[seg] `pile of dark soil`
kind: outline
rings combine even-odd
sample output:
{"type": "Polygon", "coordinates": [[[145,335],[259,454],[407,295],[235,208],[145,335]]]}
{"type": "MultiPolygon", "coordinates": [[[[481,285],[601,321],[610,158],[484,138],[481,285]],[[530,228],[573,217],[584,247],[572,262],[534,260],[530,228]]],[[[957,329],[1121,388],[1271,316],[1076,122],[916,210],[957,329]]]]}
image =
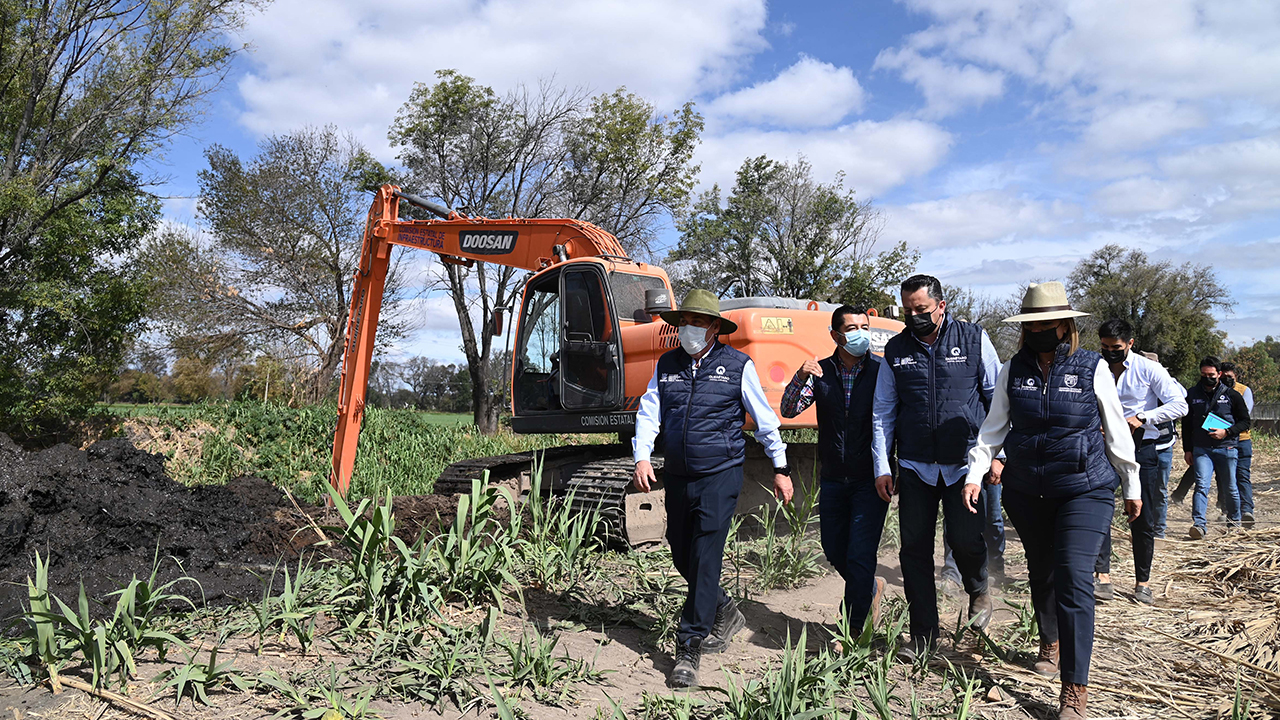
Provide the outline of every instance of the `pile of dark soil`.
{"type": "Polygon", "coordinates": [[[37,551],[50,562],[50,586],[53,593],[74,607],[81,580],[90,596],[102,601],[134,577],[148,578],[158,551],[161,582],[188,575],[201,584],[182,583],[174,588],[198,602],[218,603],[261,596],[261,582],[252,571],[275,563],[282,555],[296,554],[297,548],[282,547],[281,515],[288,503],[278,490],[259,478],[239,478],[225,485],[189,488],[173,481],[165,472],[163,456],[142,452],[122,437],[101,441],[82,451],[63,444],[39,452],[26,452],[0,433],[0,619],[20,613],[26,600],[26,577],[32,574],[37,551]]]}

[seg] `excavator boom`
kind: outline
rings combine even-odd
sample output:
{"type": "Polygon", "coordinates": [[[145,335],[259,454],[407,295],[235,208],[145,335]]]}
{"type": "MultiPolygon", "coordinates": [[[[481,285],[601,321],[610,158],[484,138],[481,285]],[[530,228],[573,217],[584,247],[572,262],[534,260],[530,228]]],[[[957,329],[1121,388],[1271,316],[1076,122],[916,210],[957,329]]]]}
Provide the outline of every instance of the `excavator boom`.
{"type": "Polygon", "coordinates": [[[345,496],[354,466],[357,443],[362,420],[379,313],[393,245],[416,248],[437,252],[443,262],[470,265],[478,260],[534,271],[578,257],[598,257],[628,260],[625,250],[612,235],[589,223],[570,219],[491,219],[466,216],[431,201],[401,191],[396,185],[381,186],[369,210],[359,263],[352,292],[338,399],[338,425],[336,429],[330,483],[345,496]],[[399,219],[399,204],[402,200],[434,214],[440,219],[430,220],[399,219]]]}

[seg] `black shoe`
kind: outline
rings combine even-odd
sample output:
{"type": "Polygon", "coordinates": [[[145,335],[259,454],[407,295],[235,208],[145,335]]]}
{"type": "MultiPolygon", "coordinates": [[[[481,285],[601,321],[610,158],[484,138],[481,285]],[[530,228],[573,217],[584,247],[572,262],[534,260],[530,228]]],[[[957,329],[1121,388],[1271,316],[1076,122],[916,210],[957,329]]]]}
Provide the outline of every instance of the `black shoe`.
{"type": "Polygon", "coordinates": [[[1194,525],[1189,529],[1188,538],[1192,540],[1198,540],[1204,538],[1206,534],[1206,529],[1196,525],[1194,525]]]}
{"type": "Polygon", "coordinates": [[[675,656],[676,664],[671,673],[669,681],[672,688],[688,688],[697,686],[697,673],[699,668],[701,652],[700,647],[700,640],[696,639],[686,644],[678,645],[675,656]]]}
{"type": "Polygon", "coordinates": [[[1255,522],[1255,518],[1253,512],[1243,512],[1241,518],[1243,527],[1247,529],[1253,529],[1255,522]]]}
{"type": "Polygon", "coordinates": [[[720,653],[725,651],[733,637],[745,627],[745,618],[731,598],[727,603],[717,608],[716,619],[710,634],[703,640],[700,646],[701,653],[720,653]]]}
{"type": "Polygon", "coordinates": [[[992,612],[992,599],[988,590],[971,595],[968,609],[969,617],[969,626],[976,630],[985,630],[991,620],[992,612]]]}
{"type": "Polygon", "coordinates": [[[901,646],[896,653],[897,660],[905,664],[915,664],[921,657],[928,658],[932,656],[935,649],[934,643],[924,636],[915,636],[913,635],[908,643],[901,646]]]}
{"type": "Polygon", "coordinates": [[[1101,582],[1095,577],[1094,583],[1095,599],[1096,602],[1106,602],[1114,599],[1114,589],[1112,583],[1108,582],[1105,583],[1101,582]]]}

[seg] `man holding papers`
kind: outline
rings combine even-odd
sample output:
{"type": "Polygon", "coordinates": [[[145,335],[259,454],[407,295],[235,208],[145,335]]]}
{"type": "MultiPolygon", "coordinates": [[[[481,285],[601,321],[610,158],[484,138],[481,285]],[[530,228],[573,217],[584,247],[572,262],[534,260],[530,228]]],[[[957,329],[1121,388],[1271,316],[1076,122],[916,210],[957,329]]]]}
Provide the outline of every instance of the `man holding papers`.
{"type": "Polygon", "coordinates": [[[1206,513],[1211,476],[1216,476],[1229,526],[1238,526],[1241,519],[1240,500],[1235,480],[1238,455],[1238,435],[1250,427],[1249,409],[1240,393],[1220,381],[1221,362],[1211,355],[1200,363],[1201,382],[1189,389],[1187,395],[1189,411],[1183,420],[1183,441],[1186,463],[1196,471],[1196,485],[1192,509],[1193,525],[1189,532],[1190,539],[1202,539],[1207,533],[1206,513]]]}

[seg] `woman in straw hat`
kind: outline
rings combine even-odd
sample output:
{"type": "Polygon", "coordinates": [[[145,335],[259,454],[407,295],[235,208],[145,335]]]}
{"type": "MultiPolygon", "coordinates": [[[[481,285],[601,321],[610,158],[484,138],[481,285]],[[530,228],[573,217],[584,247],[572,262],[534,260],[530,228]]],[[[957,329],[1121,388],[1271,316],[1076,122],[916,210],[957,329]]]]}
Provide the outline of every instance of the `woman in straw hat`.
{"type": "Polygon", "coordinates": [[[1061,282],[1031,284],[1023,299],[1022,312],[1004,321],[1021,323],[1020,349],[1000,370],[990,411],[971,455],[964,496],[972,511],[993,457],[1003,448],[1008,460],[999,481],[1003,486],[1003,506],[1020,537],[1026,553],[1033,604],[1041,635],[1040,654],[1034,670],[1048,677],[1060,673],[1062,684],[1059,719],[1078,720],[1086,717],[1088,675],[1094,631],[1093,565],[1113,517],[1117,473],[1123,485],[1126,515],[1131,523],[1141,511],[1141,495],[1135,451],[1111,373],[1100,354],[1080,348],[1075,318],[1088,314],[1072,310],[1061,282]]]}

